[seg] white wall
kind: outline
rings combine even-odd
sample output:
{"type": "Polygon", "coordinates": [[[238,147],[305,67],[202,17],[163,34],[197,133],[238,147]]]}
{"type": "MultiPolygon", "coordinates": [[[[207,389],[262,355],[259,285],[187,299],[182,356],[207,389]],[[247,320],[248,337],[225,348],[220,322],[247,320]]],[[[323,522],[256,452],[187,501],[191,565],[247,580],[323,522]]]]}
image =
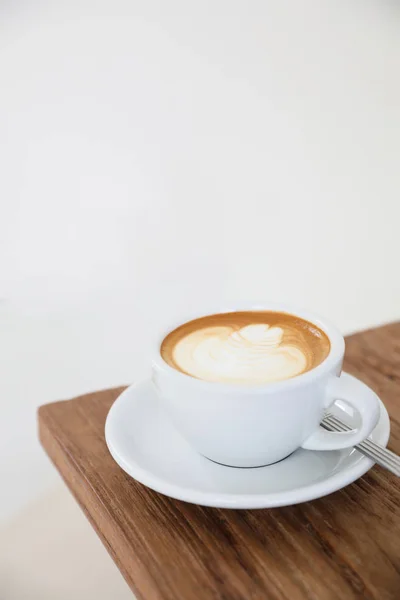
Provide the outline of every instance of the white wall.
{"type": "Polygon", "coordinates": [[[149,338],[169,315],[205,298],[268,298],[295,301],[328,316],[346,332],[400,317],[399,237],[400,42],[398,9],[391,3],[323,0],[168,2],[115,0],[106,2],[5,3],[0,9],[0,275],[1,379],[0,464],[3,488],[0,504],[0,519],[17,518],[19,511],[58,479],[36,443],[35,408],[41,403],[141,377],[148,371],[149,338]]]}

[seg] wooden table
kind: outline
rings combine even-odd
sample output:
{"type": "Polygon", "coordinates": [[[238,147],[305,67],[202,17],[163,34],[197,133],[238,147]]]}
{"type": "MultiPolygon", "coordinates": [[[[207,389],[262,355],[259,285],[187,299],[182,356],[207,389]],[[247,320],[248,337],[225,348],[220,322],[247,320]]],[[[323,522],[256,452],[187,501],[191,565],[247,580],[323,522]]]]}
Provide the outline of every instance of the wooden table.
{"type": "MultiPolygon", "coordinates": [[[[234,511],[205,508],[170,499],[148,489],[133,480],[120,469],[108,453],[104,438],[104,424],[108,410],[123,388],[85,395],[78,398],[42,406],[39,410],[39,428],[41,442],[132,589],[139,598],[161,600],[349,600],[353,599],[400,600],[400,488],[398,478],[376,466],[365,476],[350,486],[325,498],[291,507],[251,511],[234,511]]],[[[345,369],[373,387],[385,403],[391,418],[390,448],[400,454],[400,322],[353,335],[347,341],[345,369]]]]}

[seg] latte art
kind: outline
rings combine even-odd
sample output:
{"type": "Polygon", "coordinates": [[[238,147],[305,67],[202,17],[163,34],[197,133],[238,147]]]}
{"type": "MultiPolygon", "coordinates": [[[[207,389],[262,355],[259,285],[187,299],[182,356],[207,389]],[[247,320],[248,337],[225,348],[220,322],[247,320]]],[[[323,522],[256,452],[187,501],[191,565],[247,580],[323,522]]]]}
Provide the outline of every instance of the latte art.
{"type": "Polygon", "coordinates": [[[183,372],[196,378],[216,382],[246,384],[262,384],[292,378],[309,370],[321,362],[328,354],[330,345],[328,339],[324,333],[308,322],[283,313],[263,312],[248,312],[244,313],[228,313],[207,317],[185,324],[167,336],[162,344],[161,351],[163,357],[170,365],[183,372]]]}

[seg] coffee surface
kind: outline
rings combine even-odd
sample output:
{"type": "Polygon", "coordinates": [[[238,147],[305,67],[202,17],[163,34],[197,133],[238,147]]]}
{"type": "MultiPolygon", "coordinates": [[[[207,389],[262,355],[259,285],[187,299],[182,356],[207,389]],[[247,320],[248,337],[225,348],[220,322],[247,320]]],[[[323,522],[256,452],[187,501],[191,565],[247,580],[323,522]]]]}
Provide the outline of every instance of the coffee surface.
{"type": "Polygon", "coordinates": [[[198,379],[215,382],[255,385],[289,379],[315,368],[328,356],[330,349],[330,341],[326,334],[315,325],[292,314],[272,311],[246,311],[216,314],[196,319],[180,326],[167,335],[161,345],[161,355],[167,364],[179,371],[198,379]]]}

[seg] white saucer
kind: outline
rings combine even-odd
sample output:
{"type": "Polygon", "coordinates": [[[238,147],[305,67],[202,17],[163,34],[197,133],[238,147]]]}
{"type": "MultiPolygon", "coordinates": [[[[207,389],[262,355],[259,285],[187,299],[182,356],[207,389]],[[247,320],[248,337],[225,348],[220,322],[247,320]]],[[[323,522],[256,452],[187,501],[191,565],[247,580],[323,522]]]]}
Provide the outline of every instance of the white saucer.
{"type": "MultiPolygon", "coordinates": [[[[126,389],[113,404],[107,417],[105,429],[106,441],[111,454],[120,467],[136,480],[158,492],[180,500],[207,506],[242,509],[275,507],[294,504],[318,498],[340,489],[354,481],[368,471],[374,463],[353,449],[319,452],[300,449],[283,461],[270,466],[250,469],[232,468],[213,463],[193,450],[174,428],[163,411],[151,382],[146,381],[126,389]]],[[[390,432],[389,416],[382,402],[380,419],[370,438],[386,447],[390,432]]],[[[356,423],[356,419],[349,414],[350,407],[342,404],[340,408],[335,405],[334,412],[349,424],[356,423]]]]}

